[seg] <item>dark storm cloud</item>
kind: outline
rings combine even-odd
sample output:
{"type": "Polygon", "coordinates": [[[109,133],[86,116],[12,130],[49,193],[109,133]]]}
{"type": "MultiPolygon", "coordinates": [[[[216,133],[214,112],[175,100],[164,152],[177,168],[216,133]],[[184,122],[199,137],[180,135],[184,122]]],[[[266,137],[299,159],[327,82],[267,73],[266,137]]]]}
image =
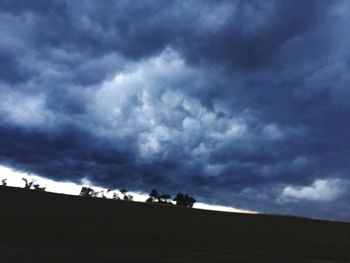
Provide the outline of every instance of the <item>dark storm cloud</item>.
{"type": "Polygon", "coordinates": [[[61,179],[68,179],[79,183],[83,173],[89,177],[103,178],[104,173],[116,172],[121,177],[127,174],[127,166],[131,161],[126,148],[121,152],[113,146],[110,146],[102,142],[94,143],[99,138],[95,138],[85,132],[74,127],[63,127],[59,130],[51,133],[36,131],[26,131],[22,130],[17,127],[6,126],[1,126],[1,158],[3,163],[13,165],[18,169],[31,171],[44,176],[61,179]],[[101,167],[105,171],[101,174],[98,167],[101,167]]]}
{"type": "Polygon", "coordinates": [[[2,79],[12,84],[16,83],[17,82],[24,81],[30,77],[30,76],[29,72],[25,72],[18,63],[18,61],[10,55],[5,52],[6,51],[0,50],[0,59],[2,63],[2,65],[0,75],[1,79],[2,79]]]}
{"type": "Polygon", "coordinates": [[[204,31],[197,40],[203,42],[198,46],[193,46],[193,42],[189,38],[184,40],[185,42],[184,50],[187,55],[194,60],[208,60],[223,63],[227,63],[239,69],[247,70],[251,70],[274,65],[269,65],[278,53],[280,47],[287,41],[300,34],[304,34],[316,26],[325,13],[327,7],[327,3],[318,3],[312,0],[306,5],[301,2],[289,1],[272,1],[266,2],[258,1],[242,2],[237,2],[234,12],[227,19],[224,26],[215,32],[209,33],[204,31]]]}
{"type": "Polygon", "coordinates": [[[201,200],[269,212],[314,216],[349,220],[350,216],[346,211],[349,164],[348,118],[350,93],[348,25],[350,21],[348,3],[344,1],[282,1],[149,1],[145,2],[107,1],[100,3],[89,1],[72,2],[68,1],[0,1],[0,59],[1,63],[0,80],[0,157],[3,164],[51,178],[79,182],[84,178],[104,187],[127,187],[133,190],[147,191],[154,187],[173,193],[187,190],[201,200]]]}

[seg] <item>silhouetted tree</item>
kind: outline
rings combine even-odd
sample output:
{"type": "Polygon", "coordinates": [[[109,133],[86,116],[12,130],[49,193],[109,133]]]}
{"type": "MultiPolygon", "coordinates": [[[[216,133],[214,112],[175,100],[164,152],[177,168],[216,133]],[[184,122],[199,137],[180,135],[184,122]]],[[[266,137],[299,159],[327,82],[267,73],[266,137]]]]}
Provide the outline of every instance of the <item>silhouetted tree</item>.
{"type": "Polygon", "coordinates": [[[127,189],[123,188],[120,190],[119,191],[124,195],[129,191],[127,189]]]}
{"type": "Polygon", "coordinates": [[[152,189],[150,193],[149,194],[149,198],[145,201],[148,202],[156,202],[158,200],[159,194],[157,190],[156,189],[152,189]]]}
{"type": "Polygon", "coordinates": [[[187,195],[181,194],[183,193],[178,193],[174,199],[172,200],[176,201],[176,205],[187,207],[193,207],[193,204],[197,201],[194,198],[186,194],[187,195]]]}
{"type": "Polygon", "coordinates": [[[26,178],[22,178],[22,179],[25,183],[25,184],[24,188],[27,189],[31,189],[32,185],[33,187],[34,180],[30,181],[29,182],[26,178]]]}
{"type": "Polygon", "coordinates": [[[88,187],[82,187],[80,194],[80,196],[87,197],[95,197],[96,193],[92,188],[88,187]]]}
{"type": "Polygon", "coordinates": [[[167,194],[162,194],[158,196],[158,202],[161,203],[171,204],[171,195],[167,194]]]}
{"type": "Polygon", "coordinates": [[[112,192],[114,193],[112,193],[112,199],[116,200],[120,200],[120,198],[116,192],[113,192],[114,190],[115,189],[109,189],[105,192],[107,192],[107,194],[112,192]]]}
{"type": "Polygon", "coordinates": [[[120,200],[120,198],[117,193],[113,193],[113,195],[112,199],[116,200],[120,200]]]}
{"type": "Polygon", "coordinates": [[[7,186],[7,178],[5,178],[1,180],[1,185],[3,186],[7,186]]]}
{"type": "Polygon", "coordinates": [[[120,190],[119,190],[123,195],[123,200],[130,201],[134,200],[133,199],[133,196],[131,194],[127,194],[128,192],[128,190],[124,188],[120,190]]]}
{"type": "Polygon", "coordinates": [[[159,195],[158,191],[156,189],[152,189],[149,195],[149,196],[155,198],[153,199],[157,199],[159,195]]]}

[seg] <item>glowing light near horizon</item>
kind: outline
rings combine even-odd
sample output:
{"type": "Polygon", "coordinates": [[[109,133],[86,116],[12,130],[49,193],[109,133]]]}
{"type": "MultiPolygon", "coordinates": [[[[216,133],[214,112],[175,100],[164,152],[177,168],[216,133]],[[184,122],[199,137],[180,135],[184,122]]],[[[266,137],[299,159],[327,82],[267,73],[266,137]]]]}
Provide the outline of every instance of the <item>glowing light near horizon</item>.
{"type": "MultiPolygon", "coordinates": [[[[104,188],[93,186],[91,182],[85,178],[81,180],[81,185],[70,182],[59,182],[49,179],[44,178],[36,175],[15,170],[5,166],[0,165],[0,180],[7,178],[7,185],[15,187],[24,187],[24,183],[22,178],[33,180],[42,186],[46,186],[46,191],[50,192],[73,195],[79,195],[82,185],[93,187],[95,191],[107,190],[104,188]]],[[[238,209],[231,207],[218,205],[214,205],[197,202],[195,203],[193,208],[200,209],[208,210],[229,212],[244,213],[256,214],[256,212],[247,210],[238,209]]],[[[140,192],[130,192],[133,196],[133,201],[144,202],[148,198],[147,194],[140,192]]]]}
{"type": "Polygon", "coordinates": [[[76,184],[71,182],[59,182],[49,179],[44,178],[30,173],[20,172],[22,171],[17,171],[8,167],[0,165],[0,180],[7,178],[7,185],[15,187],[24,187],[24,183],[22,178],[27,178],[25,179],[33,180],[41,186],[46,186],[46,191],[50,192],[61,193],[65,194],[78,195],[81,189],[81,185],[76,184]]]}
{"type": "Polygon", "coordinates": [[[218,205],[214,205],[202,203],[198,202],[199,203],[195,203],[193,208],[208,210],[217,211],[227,212],[242,213],[257,214],[257,212],[253,211],[245,210],[227,206],[218,205]]]}

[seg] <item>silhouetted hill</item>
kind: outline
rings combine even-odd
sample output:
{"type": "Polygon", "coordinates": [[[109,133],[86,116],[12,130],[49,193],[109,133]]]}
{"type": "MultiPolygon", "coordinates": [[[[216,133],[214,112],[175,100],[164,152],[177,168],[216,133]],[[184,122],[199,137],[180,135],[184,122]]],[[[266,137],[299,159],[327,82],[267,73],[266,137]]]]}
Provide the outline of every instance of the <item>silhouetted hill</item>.
{"type": "Polygon", "coordinates": [[[21,262],[25,263],[84,262],[102,263],[107,262],[214,262],[324,262],[350,262],[350,224],[288,217],[239,214],[199,210],[145,203],[86,198],[7,187],[0,187],[1,214],[0,219],[0,263],[21,262]]]}

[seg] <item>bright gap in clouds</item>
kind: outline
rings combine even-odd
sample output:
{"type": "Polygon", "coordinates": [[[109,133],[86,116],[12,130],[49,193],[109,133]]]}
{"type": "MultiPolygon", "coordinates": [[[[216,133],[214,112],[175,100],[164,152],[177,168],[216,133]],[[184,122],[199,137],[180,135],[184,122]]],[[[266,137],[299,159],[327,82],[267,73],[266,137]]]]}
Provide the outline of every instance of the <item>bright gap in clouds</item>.
{"type": "MultiPolygon", "coordinates": [[[[0,165],[0,181],[6,178],[7,180],[7,186],[20,187],[24,188],[24,182],[22,178],[33,180],[41,186],[44,187],[46,186],[46,191],[49,192],[59,193],[73,195],[79,195],[82,185],[93,187],[97,191],[106,189],[100,187],[96,187],[92,185],[90,181],[83,179],[81,185],[70,182],[59,182],[49,179],[44,178],[36,175],[26,173],[19,171],[14,170],[6,166],[0,165]]],[[[194,204],[194,208],[201,209],[209,210],[230,212],[243,213],[248,213],[255,214],[256,212],[252,211],[237,209],[232,207],[217,205],[212,205],[198,202],[194,204]]],[[[130,192],[133,196],[135,201],[144,202],[148,198],[148,194],[137,192],[130,192]]]]}

